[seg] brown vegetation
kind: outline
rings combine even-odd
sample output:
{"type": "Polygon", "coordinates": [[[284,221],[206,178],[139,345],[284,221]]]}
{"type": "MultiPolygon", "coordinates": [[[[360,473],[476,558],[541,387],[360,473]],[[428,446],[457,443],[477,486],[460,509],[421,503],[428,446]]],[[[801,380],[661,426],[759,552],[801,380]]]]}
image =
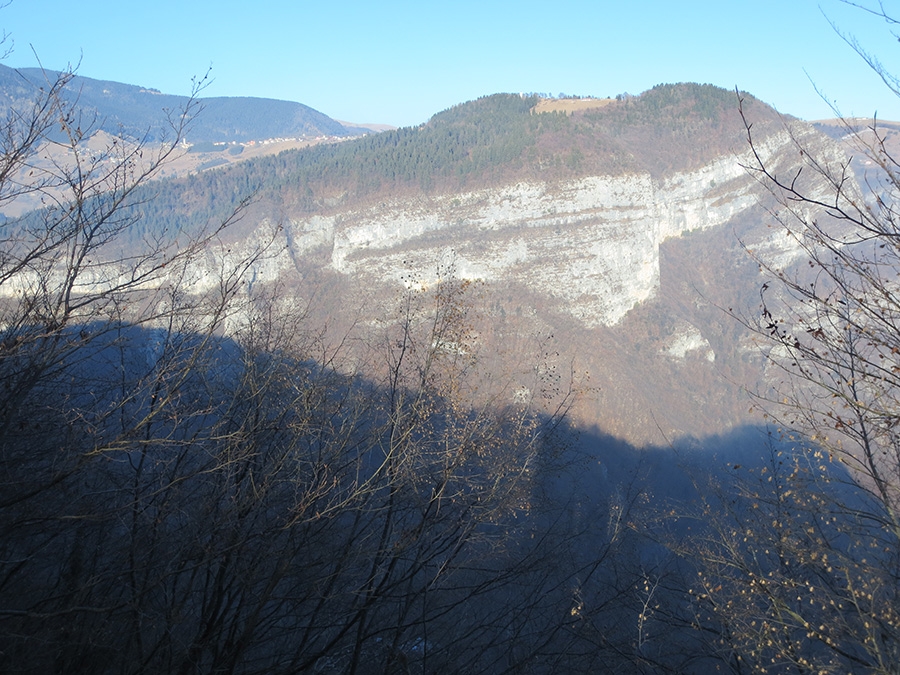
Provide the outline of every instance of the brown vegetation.
{"type": "Polygon", "coordinates": [[[537,114],[552,112],[562,112],[568,115],[576,112],[600,108],[615,102],[615,99],[575,98],[549,99],[543,98],[533,107],[533,112],[537,114]]]}

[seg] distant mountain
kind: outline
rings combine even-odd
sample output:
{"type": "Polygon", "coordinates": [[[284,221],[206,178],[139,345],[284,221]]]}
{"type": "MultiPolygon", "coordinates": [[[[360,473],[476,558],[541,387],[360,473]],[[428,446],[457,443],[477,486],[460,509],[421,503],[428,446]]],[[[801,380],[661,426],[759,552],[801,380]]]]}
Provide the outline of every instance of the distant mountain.
{"type": "MultiPolygon", "coordinates": [[[[272,138],[329,136],[346,137],[371,133],[369,129],[344,125],[301,103],[250,97],[214,97],[202,99],[202,111],[191,123],[187,141],[192,142],[242,142],[272,138]]],[[[162,140],[160,133],[165,129],[166,111],[178,111],[185,106],[188,97],[163,94],[158,91],[137,86],[76,76],[64,94],[71,100],[77,100],[79,112],[102,130],[112,134],[142,137],[149,132],[149,141],[162,140]]],[[[55,79],[57,73],[34,68],[14,69],[0,64],[0,103],[4,109],[25,104],[33,99],[33,89],[55,79]]]]}

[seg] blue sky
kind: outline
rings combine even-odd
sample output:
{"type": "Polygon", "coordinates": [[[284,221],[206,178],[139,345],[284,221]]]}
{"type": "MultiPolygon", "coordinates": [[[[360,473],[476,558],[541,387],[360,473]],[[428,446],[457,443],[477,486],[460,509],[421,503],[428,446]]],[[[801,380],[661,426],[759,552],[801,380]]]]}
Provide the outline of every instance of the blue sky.
{"type": "MultiPolygon", "coordinates": [[[[0,11],[0,25],[14,41],[14,50],[4,63],[16,67],[35,65],[57,70],[78,62],[80,75],[152,87],[171,94],[188,94],[192,77],[202,75],[211,64],[213,80],[203,95],[271,97],[301,102],[344,121],[415,125],[454,104],[496,92],[539,92],[610,96],[623,92],[636,94],[659,83],[693,81],[746,90],[786,113],[809,119],[834,116],[815,88],[835,101],[844,115],[900,120],[900,103],[833,29],[825,15],[900,76],[900,45],[883,21],[835,0],[614,0],[535,2],[498,0],[343,2],[267,0],[248,1],[142,0],[14,0],[0,11]]],[[[900,15],[900,1],[888,0],[884,6],[900,15]]]]}

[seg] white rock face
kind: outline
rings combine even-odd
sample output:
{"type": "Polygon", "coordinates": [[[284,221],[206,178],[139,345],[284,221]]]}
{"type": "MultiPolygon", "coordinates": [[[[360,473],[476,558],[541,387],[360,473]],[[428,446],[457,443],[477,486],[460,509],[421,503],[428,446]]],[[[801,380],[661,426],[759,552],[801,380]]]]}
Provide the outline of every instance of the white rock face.
{"type": "MultiPolygon", "coordinates": [[[[659,246],[667,238],[724,224],[740,212],[757,204],[756,185],[735,157],[728,157],[690,173],[677,173],[659,182],[646,173],[616,177],[598,176],[560,183],[520,183],[503,188],[382,203],[376,207],[290,223],[287,227],[291,255],[298,256],[311,249],[331,245],[331,264],[336,271],[380,282],[396,281],[412,272],[427,283],[452,259],[457,276],[500,282],[511,279],[558,299],[561,308],[588,325],[614,325],[635,305],[653,296],[659,288],[659,246]]],[[[785,136],[771,139],[761,150],[764,157],[784,146],[785,136]]]]}
{"type": "MultiPolygon", "coordinates": [[[[246,267],[245,283],[268,282],[296,273],[304,258],[313,253],[339,273],[356,276],[363,284],[399,284],[414,278],[426,284],[451,267],[459,277],[522,284],[556,301],[559,308],[588,326],[615,325],[636,305],[653,297],[660,288],[660,246],[666,239],[726,224],[744,211],[758,207],[760,185],[742,166],[752,158],[728,156],[697,170],[656,179],[648,173],[613,176],[598,175],[564,182],[522,182],[504,187],[453,194],[396,199],[373,206],[290,221],[278,227],[264,220],[251,236],[236,244],[209,251],[191,270],[190,286],[198,291],[215,289],[223,269],[246,267]]],[[[769,265],[782,267],[796,260],[801,248],[783,232],[772,229],[748,242],[769,265]]],[[[766,165],[794,161],[792,138],[786,130],[756,147],[766,165]]],[[[98,267],[104,278],[83,277],[84,283],[98,287],[114,284],[125,271],[98,267]]],[[[24,275],[17,283],[0,287],[0,295],[12,294],[37,281],[24,275]]],[[[810,127],[795,132],[795,141],[809,142],[810,127]]]]}
{"type": "Polygon", "coordinates": [[[680,322],[665,348],[665,353],[672,358],[683,361],[689,353],[697,353],[711,363],[715,358],[715,354],[707,340],[696,327],[685,322],[680,322]]]}

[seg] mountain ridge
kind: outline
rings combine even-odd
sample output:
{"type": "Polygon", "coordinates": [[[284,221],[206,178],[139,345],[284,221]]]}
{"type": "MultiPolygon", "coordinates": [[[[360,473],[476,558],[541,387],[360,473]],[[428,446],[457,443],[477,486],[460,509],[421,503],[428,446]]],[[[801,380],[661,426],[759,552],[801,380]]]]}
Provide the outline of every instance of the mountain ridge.
{"type": "MultiPolygon", "coordinates": [[[[200,97],[202,113],[191,117],[187,138],[188,142],[244,142],[269,138],[298,136],[311,137],[323,135],[345,137],[371,133],[370,129],[343,124],[302,103],[253,97],[200,97]]],[[[190,97],[167,94],[140,86],[90,78],[76,74],[67,88],[63,90],[64,99],[75,106],[80,114],[100,129],[116,135],[122,134],[155,142],[178,140],[165,137],[168,110],[175,115],[186,106],[190,97]]],[[[3,108],[14,107],[30,100],[34,89],[56,80],[62,73],[36,68],[13,68],[0,64],[0,90],[3,94],[3,108]]]]}
{"type": "Polygon", "coordinates": [[[253,263],[252,288],[273,286],[316,300],[309,310],[314,322],[359,331],[397,310],[393,305],[413,278],[428,286],[445,270],[482,285],[488,326],[480,332],[493,359],[516,361],[508,345],[552,338],[557,344],[554,368],[584,370],[595,385],[574,411],[580,422],[597,425],[633,443],[659,442],[661,436],[718,433],[749,421],[743,382],[764,382],[763,366],[744,333],[737,332],[722,308],[752,311],[762,278],[742,247],[753,247],[763,259],[790,266],[798,252],[767,229],[766,194],[742,166],[750,159],[737,97],[752,122],[758,151],[779,170],[792,171],[798,138],[824,156],[841,152],[836,143],[807,124],[781,115],[752,97],[703,84],[659,85],[643,94],[582,111],[534,113],[539,97],[514,94],[491,95],[438,112],[424,125],[266,156],[144,186],[124,214],[134,222],[122,240],[131,247],[171,232],[191,233],[227,218],[249,195],[254,199],[221,237],[225,250],[211,253],[195,272],[198,290],[221,269],[238,263],[262,246],[268,253],[253,263]]]}
{"type": "MultiPolygon", "coordinates": [[[[506,185],[523,180],[550,182],[592,176],[649,172],[654,180],[674,171],[697,168],[724,154],[730,156],[743,143],[735,93],[705,85],[661,85],[640,96],[618,101],[597,110],[582,111],[572,115],[561,113],[532,114],[539,97],[500,93],[458,105],[436,114],[424,125],[387,131],[346,143],[321,145],[262,157],[220,170],[167,184],[166,191],[201,193],[225,209],[233,204],[237,185],[247,194],[256,192],[259,200],[275,202],[283,215],[290,217],[376,203],[391,195],[425,195],[506,185]]],[[[757,115],[757,132],[764,135],[780,125],[779,116],[770,108],[748,96],[744,104],[757,115]]],[[[184,199],[164,199],[161,211],[186,217],[184,199]]],[[[201,207],[202,219],[216,216],[201,207]]]]}

